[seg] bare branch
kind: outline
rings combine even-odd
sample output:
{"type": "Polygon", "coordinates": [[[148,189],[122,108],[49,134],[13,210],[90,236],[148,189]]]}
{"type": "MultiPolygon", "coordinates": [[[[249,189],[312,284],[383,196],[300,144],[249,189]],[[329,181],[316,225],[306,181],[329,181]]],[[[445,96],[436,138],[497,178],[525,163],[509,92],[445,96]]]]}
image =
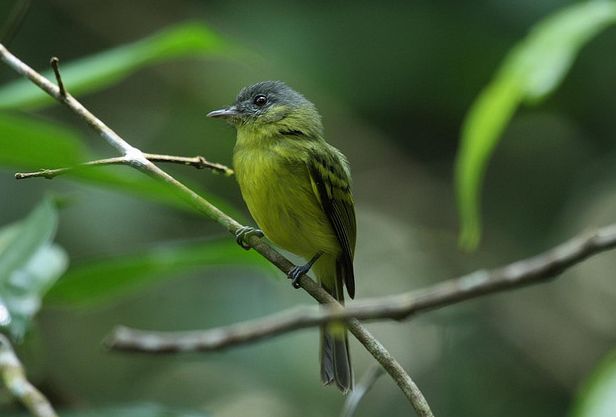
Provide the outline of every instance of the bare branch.
{"type": "Polygon", "coordinates": [[[48,179],[52,179],[58,176],[84,167],[101,166],[109,165],[128,164],[128,160],[124,157],[113,157],[115,158],[110,158],[86,162],[77,166],[53,169],[45,169],[33,172],[19,173],[21,172],[15,173],[15,179],[19,180],[39,177],[48,179]]]}
{"type": "Polygon", "coordinates": [[[360,300],[343,308],[335,305],[320,307],[306,306],[280,312],[266,317],[232,325],[202,331],[182,332],[149,332],[120,327],[105,340],[112,349],[157,353],[218,350],[260,340],[303,328],[318,326],[334,321],[346,322],[389,319],[401,320],[426,311],[451,305],[466,300],[542,282],[560,275],[563,271],[592,256],[616,247],[616,223],[574,238],[542,254],[489,271],[479,271],[457,278],[448,280],[427,288],[392,296],[360,300]]]}
{"type": "MultiPolygon", "coordinates": [[[[202,169],[207,168],[217,173],[221,173],[227,176],[233,175],[233,170],[225,165],[208,161],[203,156],[188,157],[154,154],[144,153],[145,158],[152,162],[160,162],[181,164],[194,167],[198,169],[202,169]]],[[[45,169],[33,172],[21,173],[15,173],[15,179],[26,179],[40,177],[48,179],[52,179],[60,175],[82,168],[87,167],[113,165],[130,165],[130,160],[124,157],[115,157],[91,161],[72,167],[59,168],[55,169],[45,169]]]]}
{"type": "Polygon", "coordinates": [[[0,374],[5,385],[11,394],[25,406],[34,417],[58,417],[50,403],[44,395],[27,380],[24,368],[13,350],[9,340],[4,335],[0,334],[0,374]]]}
{"type": "MultiPolygon", "coordinates": [[[[147,174],[168,184],[183,198],[193,206],[196,210],[220,224],[233,234],[243,226],[208,201],[149,161],[142,152],[129,144],[90,112],[69,94],[63,96],[58,88],[41,75],[10,53],[4,46],[0,43],[0,59],[10,67],[30,80],[54,98],[64,104],[103,137],[107,142],[118,150],[129,162],[131,166],[147,174]]],[[[422,393],[401,366],[377,340],[356,319],[351,319],[347,324],[349,330],[357,339],[387,371],[403,392],[420,417],[434,417],[422,393]]],[[[247,242],[254,249],[282,271],[288,273],[294,265],[260,238],[252,235],[247,242]]],[[[335,299],[328,294],[316,283],[304,274],[299,281],[302,288],[321,303],[339,305],[335,299]]]]}
{"type": "Polygon", "coordinates": [[[184,157],[167,155],[144,153],[147,159],[153,162],[160,162],[182,164],[193,167],[198,169],[202,169],[206,168],[229,177],[234,174],[234,170],[220,163],[211,162],[201,156],[189,157],[184,157]]]}
{"type": "Polygon", "coordinates": [[[59,94],[64,97],[66,96],[66,92],[59,69],[59,59],[56,57],[52,57],[50,61],[50,65],[51,65],[56,78],[57,83],[59,90],[59,94]]]}
{"type": "Polygon", "coordinates": [[[340,417],[352,417],[355,413],[361,400],[373,386],[381,375],[383,374],[383,368],[374,363],[365,373],[360,381],[350,394],[347,397],[340,417]]]}

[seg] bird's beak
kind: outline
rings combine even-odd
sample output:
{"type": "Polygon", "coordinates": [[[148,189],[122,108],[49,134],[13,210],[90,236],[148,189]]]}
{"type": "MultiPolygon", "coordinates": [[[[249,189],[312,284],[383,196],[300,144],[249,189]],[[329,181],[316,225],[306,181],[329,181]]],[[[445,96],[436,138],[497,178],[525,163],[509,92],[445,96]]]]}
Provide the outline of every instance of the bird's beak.
{"type": "Polygon", "coordinates": [[[230,106],[230,107],[223,109],[215,110],[207,114],[207,117],[216,118],[221,118],[225,119],[234,117],[239,116],[239,112],[235,106],[230,106]]]}

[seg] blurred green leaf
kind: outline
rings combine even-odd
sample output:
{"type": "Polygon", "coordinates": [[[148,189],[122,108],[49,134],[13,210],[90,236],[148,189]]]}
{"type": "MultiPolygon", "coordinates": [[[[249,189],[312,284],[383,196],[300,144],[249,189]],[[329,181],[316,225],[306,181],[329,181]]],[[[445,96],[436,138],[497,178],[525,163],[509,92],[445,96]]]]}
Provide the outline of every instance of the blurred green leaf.
{"type": "Polygon", "coordinates": [[[79,136],[68,129],[49,123],[37,120],[30,117],[11,115],[0,112],[0,165],[23,169],[36,170],[46,167],[56,167],[71,166],[86,160],[88,156],[86,151],[79,140],[79,136]]]}
{"type": "Polygon", "coordinates": [[[493,80],[480,94],[467,113],[461,133],[461,141],[456,163],[456,186],[459,214],[461,223],[460,246],[471,251],[477,246],[481,233],[480,210],[480,190],[488,161],[503,132],[518,106],[523,102],[535,104],[553,92],[566,75],[581,47],[606,27],[616,22],[616,3],[611,1],[593,1],[573,5],[549,17],[535,26],[529,35],[509,53],[493,80]]]}
{"type": "Polygon", "coordinates": [[[573,409],[572,417],[611,417],[616,416],[616,351],[612,351],[605,359],[600,362],[590,377],[585,383],[579,393],[573,409]]]}
{"type": "MultiPolygon", "coordinates": [[[[191,411],[151,404],[143,404],[130,406],[102,408],[85,411],[75,411],[61,412],[61,416],[66,417],[207,417],[210,415],[200,411],[191,411]]],[[[30,417],[26,413],[5,417],[30,417]]]]}
{"type": "MultiPolygon", "coordinates": [[[[71,62],[60,62],[63,81],[70,93],[76,96],[102,89],[121,80],[139,69],[151,64],[180,57],[193,56],[228,56],[238,49],[202,24],[188,23],[170,28],[138,41],[71,62]]],[[[20,79],[0,87],[0,109],[32,109],[51,104],[53,100],[28,80],[20,79]]],[[[53,73],[49,70],[42,73],[49,80],[55,80],[53,73]]]]}
{"type": "Polygon", "coordinates": [[[30,213],[26,219],[16,224],[10,225],[0,230],[0,325],[8,329],[13,337],[19,339],[23,336],[31,319],[40,308],[42,297],[55,280],[64,272],[68,263],[67,256],[61,248],[51,242],[57,226],[57,214],[53,203],[46,199],[30,213]]]}
{"type": "Polygon", "coordinates": [[[263,258],[253,251],[246,252],[229,237],[219,240],[197,243],[170,244],[132,254],[100,260],[96,260],[72,267],[47,294],[46,303],[58,305],[83,305],[107,301],[117,296],[136,290],[154,282],[171,278],[176,274],[190,270],[201,269],[214,266],[255,266],[272,272],[273,267],[263,258]]]}
{"type": "MultiPolygon", "coordinates": [[[[22,170],[38,170],[44,168],[51,168],[72,166],[93,159],[90,152],[83,146],[78,134],[69,129],[47,122],[24,116],[11,115],[0,112],[0,165],[22,170]]],[[[186,210],[195,211],[189,205],[176,195],[170,187],[128,167],[113,166],[77,169],[61,177],[99,185],[186,210]]],[[[184,182],[189,186],[225,212],[239,219],[244,219],[243,215],[226,202],[199,189],[196,185],[184,182]]],[[[44,181],[36,178],[24,181],[44,181]]],[[[211,175],[208,171],[205,175],[211,175]]]]}

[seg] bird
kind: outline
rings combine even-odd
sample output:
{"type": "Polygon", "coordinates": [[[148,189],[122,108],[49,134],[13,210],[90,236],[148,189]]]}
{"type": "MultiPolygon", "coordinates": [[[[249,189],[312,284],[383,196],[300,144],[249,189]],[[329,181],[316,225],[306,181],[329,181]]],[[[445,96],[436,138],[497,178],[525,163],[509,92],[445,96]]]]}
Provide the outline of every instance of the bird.
{"type": "MultiPolygon", "coordinates": [[[[208,117],[223,119],[235,127],[237,134],[233,155],[233,166],[242,196],[259,229],[243,226],[236,235],[239,244],[249,249],[246,240],[250,235],[264,236],[279,247],[307,260],[306,264],[294,267],[288,274],[295,288],[299,288],[299,278],[312,269],[321,287],[339,302],[344,304],[344,287],[351,299],[355,294],[355,286],[353,262],[356,242],[356,221],[351,184],[350,166],[346,157],[336,148],[325,141],[321,117],[314,104],[282,81],[263,81],[241,89],[232,105],[208,113],[208,117]]],[[[321,326],[320,351],[321,381],[326,385],[333,383],[345,394],[353,388],[353,375],[350,358],[347,331],[338,325],[321,326]]]]}

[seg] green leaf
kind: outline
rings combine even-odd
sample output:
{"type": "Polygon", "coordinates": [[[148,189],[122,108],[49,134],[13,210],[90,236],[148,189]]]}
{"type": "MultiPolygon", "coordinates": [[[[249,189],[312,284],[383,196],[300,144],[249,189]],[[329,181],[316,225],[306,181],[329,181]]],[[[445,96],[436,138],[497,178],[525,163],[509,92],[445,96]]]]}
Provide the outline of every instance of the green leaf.
{"type": "Polygon", "coordinates": [[[88,154],[82,145],[78,135],[69,130],[50,123],[40,121],[30,117],[11,115],[0,112],[0,165],[4,166],[15,167],[26,170],[36,170],[46,167],[55,167],[72,166],[88,159],[88,154]]]}
{"type": "MultiPolygon", "coordinates": [[[[73,166],[79,163],[94,159],[89,151],[82,145],[78,134],[69,129],[47,122],[24,116],[10,115],[0,112],[0,165],[22,170],[38,170],[44,167],[51,168],[73,166]]],[[[195,211],[186,202],[179,198],[169,186],[126,167],[113,166],[78,169],[64,175],[54,181],[65,178],[93,184],[120,191],[185,210],[195,211]]],[[[224,201],[201,190],[195,184],[186,184],[192,189],[229,214],[240,219],[245,217],[224,201]]],[[[42,181],[42,179],[30,179],[25,181],[42,181]]]]}
{"type": "Polygon", "coordinates": [[[34,209],[26,219],[16,224],[10,225],[0,230],[0,326],[7,328],[14,338],[19,339],[23,336],[31,319],[39,309],[42,297],[52,284],[65,271],[67,264],[67,256],[61,248],[51,242],[57,226],[57,214],[52,202],[45,199],[41,204],[34,209]]]}
{"type": "Polygon", "coordinates": [[[605,359],[600,362],[590,377],[584,384],[578,395],[576,402],[573,409],[572,417],[611,417],[616,416],[616,351],[612,351],[605,359]]]}
{"type": "Polygon", "coordinates": [[[480,210],[480,190],[488,161],[502,134],[519,105],[525,102],[531,104],[538,103],[554,91],[563,80],[574,61],[581,47],[609,25],[616,23],[616,3],[609,1],[593,1],[574,5],[560,11],[536,25],[529,35],[509,53],[493,80],[480,94],[469,110],[462,127],[460,148],[457,157],[455,179],[459,214],[461,223],[460,246],[471,251],[477,246],[481,233],[480,210]]]}
{"type": "MultiPolygon", "coordinates": [[[[238,49],[202,24],[188,23],[170,28],[138,41],[121,46],[72,62],[60,63],[63,81],[68,91],[74,96],[81,95],[102,89],[125,78],[136,71],[148,65],[180,57],[197,56],[228,56],[238,49]]],[[[51,104],[53,100],[28,80],[20,79],[0,87],[0,109],[32,109],[51,104]]],[[[55,80],[53,73],[49,70],[42,73],[49,80],[55,80]]]]}
{"type": "Polygon", "coordinates": [[[253,252],[245,252],[230,237],[214,241],[194,243],[168,244],[128,255],[92,261],[72,267],[47,294],[46,303],[57,305],[84,305],[103,302],[136,290],[154,282],[169,278],[178,273],[215,266],[254,266],[270,271],[274,268],[259,255],[253,252]]]}

